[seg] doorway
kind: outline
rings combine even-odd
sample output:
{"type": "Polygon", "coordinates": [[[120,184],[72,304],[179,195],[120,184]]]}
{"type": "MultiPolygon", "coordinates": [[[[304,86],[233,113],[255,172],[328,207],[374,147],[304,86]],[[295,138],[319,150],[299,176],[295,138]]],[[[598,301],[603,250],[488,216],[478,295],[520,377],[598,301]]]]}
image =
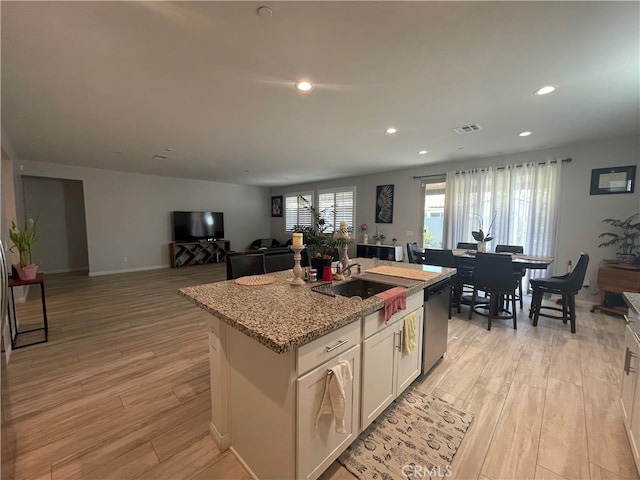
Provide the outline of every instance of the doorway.
{"type": "Polygon", "coordinates": [[[40,270],[46,273],[55,273],[84,271],[88,272],[89,268],[84,199],[83,182],[79,180],[75,180],[28,176],[22,176],[24,219],[37,218],[38,231],[40,238],[33,248],[33,260],[40,265],[40,270]]]}
{"type": "Polygon", "coordinates": [[[445,182],[439,181],[432,182],[424,181],[424,206],[423,229],[423,248],[443,249],[443,244],[444,218],[445,196],[445,182]]]}

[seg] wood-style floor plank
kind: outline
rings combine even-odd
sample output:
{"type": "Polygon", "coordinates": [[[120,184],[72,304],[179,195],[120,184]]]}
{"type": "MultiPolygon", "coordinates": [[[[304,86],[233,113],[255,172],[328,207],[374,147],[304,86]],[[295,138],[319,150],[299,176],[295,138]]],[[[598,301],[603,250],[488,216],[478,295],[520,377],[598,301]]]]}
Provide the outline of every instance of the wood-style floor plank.
{"type": "MultiPolygon", "coordinates": [[[[2,412],[7,420],[2,439],[11,442],[12,459],[3,459],[3,480],[92,480],[131,479],[212,480],[217,479],[244,480],[250,477],[230,451],[219,453],[209,434],[210,396],[207,327],[209,316],[177,294],[178,288],[221,280],[225,277],[224,264],[92,277],[72,273],[46,276],[51,341],[13,352],[7,375],[3,375],[2,412]]],[[[534,328],[521,310],[516,331],[506,322],[499,322],[487,332],[486,319],[477,315],[469,322],[466,307],[449,321],[448,354],[428,374],[414,383],[420,390],[444,397],[476,416],[452,464],[452,478],[486,480],[533,478],[540,480],[568,480],[578,474],[594,479],[637,478],[619,409],[618,400],[624,332],[623,318],[589,311],[589,305],[578,304],[577,335],[558,320],[544,319],[534,328]],[[585,431],[587,443],[574,441],[571,449],[563,445],[567,436],[582,437],[585,431]],[[575,459],[580,458],[580,469],[572,470],[575,459]],[[581,432],[579,425],[580,409],[585,429],[581,432]]],[[[18,315],[28,323],[40,322],[39,298],[30,295],[27,303],[18,305],[18,315]]],[[[355,477],[335,462],[321,479],[351,480],[355,477]]]]}
{"type": "Polygon", "coordinates": [[[508,394],[495,432],[489,446],[489,450],[482,468],[482,473],[492,479],[529,479],[534,477],[544,402],[544,390],[540,389],[518,382],[513,382],[508,394]]]}
{"type": "Polygon", "coordinates": [[[581,480],[589,476],[589,463],[586,431],[584,402],[582,388],[577,385],[550,377],[546,393],[538,457],[537,461],[539,465],[567,479],[576,480],[581,480]],[[556,399],[562,398],[561,403],[556,399]]]}

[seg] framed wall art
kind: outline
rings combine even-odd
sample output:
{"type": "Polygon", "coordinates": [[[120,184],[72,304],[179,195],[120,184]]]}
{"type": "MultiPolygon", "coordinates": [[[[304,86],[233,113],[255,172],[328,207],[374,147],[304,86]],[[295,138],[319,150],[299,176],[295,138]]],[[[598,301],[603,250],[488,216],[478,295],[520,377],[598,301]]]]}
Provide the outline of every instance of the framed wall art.
{"type": "Polygon", "coordinates": [[[271,217],[283,217],[283,196],[274,196],[272,197],[271,198],[271,217]]]}
{"type": "Polygon", "coordinates": [[[378,223],[393,223],[394,189],[394,184],[389,185],[381,185],[376,187],[376,199],[375,222],[378,223]]]}
{"type": "Polygon", "coordinates": [[[591,176],[590,195],[634,193],[635,184],[636,166],[624,166],[622,167],[613,167],[597,169],[593,169],[591,176]]]}

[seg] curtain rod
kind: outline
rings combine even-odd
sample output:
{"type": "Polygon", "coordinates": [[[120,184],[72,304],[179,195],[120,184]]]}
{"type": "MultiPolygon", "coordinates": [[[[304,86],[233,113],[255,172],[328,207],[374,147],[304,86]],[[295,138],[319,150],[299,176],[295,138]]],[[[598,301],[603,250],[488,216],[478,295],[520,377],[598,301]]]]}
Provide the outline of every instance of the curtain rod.
{"type": "MultiPolygon", "coordinates": [[[[441,174],[426,175],[418,176],[414,176],[411,178],[416,179],[435,178],[437,177],[442,178],[446,177],[446,173],[441,174]]],[[[570,163],[573,159],[570,157],[558,160],[550,160],[553,165],[559,161],[562,163],[570,163]]],[[[497,167],[496,170],[502,170],[507,167],[497,167]]],[[[538,165],[542,165],[547,162],[539,162],[538,165]]],[[[522,167],[523,164],[519,165],[516,165],[516,168],[522,167]]],[[[482,168],[478,171],[483,171],[487,169],[482,168]]]]}

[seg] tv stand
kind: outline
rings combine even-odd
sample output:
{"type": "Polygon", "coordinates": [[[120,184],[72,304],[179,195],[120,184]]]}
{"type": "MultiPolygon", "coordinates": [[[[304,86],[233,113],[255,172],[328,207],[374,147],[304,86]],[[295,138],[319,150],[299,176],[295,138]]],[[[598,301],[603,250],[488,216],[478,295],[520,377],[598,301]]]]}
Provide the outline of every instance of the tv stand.
{"type": "Polygon", "coordinates": [[[230,250],[230,241],[226,240],[201,240],[203,241],[185,242],[172,242],[169,244],[170,250],[170,264],[172,268],[185,266],[224,262],[227,254],[230,250]]]}

